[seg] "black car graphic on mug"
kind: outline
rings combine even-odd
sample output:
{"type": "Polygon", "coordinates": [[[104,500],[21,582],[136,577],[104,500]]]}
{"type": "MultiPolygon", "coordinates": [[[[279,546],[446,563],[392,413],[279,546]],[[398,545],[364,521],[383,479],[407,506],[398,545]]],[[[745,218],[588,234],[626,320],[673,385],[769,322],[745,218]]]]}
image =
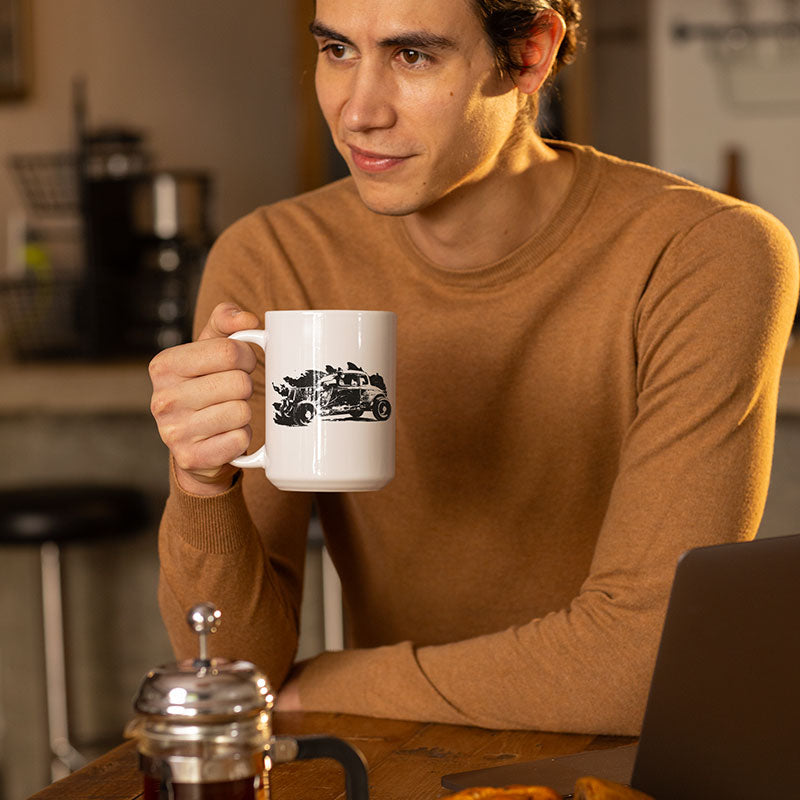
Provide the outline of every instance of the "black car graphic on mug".
{"type": "Polygon", "coordinates": [[[299,378],[285,377],[282,383],[273,385],[274,390],[283,398],[281,402],[274,403],[276,423],[291,426],[307,425],[317,416],[339,420],[364,418],[364,421],[385,421],[390,417],[392,409],[384,379],[377,373],[371,375],[351,362],[347,362],[347,368],[327,366],[325,371],[306,370],[299,378]]]}

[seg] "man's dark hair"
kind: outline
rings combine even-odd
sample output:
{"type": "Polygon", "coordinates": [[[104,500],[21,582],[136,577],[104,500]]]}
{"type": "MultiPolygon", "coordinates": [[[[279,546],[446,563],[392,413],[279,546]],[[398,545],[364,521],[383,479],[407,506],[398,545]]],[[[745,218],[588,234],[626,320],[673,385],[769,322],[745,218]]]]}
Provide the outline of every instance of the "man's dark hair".
{"type": "Polygon", "coordinates": [[[515,49],[542,20],[543,11],[552,10],[560,14],[566,24],[566,33],[553,66],[551,76],[556,74],[560,68],[574,60],[579,41],[578,30],[581,19],[580,0],[472,0],[485,31],[493,47],[497,64],[501,71],[507,74],[520,70],[524,67],[515,56],[515,49]]]}

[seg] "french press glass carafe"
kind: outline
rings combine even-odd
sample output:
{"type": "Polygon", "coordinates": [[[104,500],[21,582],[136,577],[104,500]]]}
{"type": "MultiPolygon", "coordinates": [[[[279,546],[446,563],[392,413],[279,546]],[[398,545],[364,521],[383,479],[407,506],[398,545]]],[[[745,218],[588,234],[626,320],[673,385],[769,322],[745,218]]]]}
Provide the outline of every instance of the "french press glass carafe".
{"type": "Polygon", "coordinates": [[[266,677],[250,662],[208,658],[207,638],[219,626],[220,612],[211,604],[203,603],[193,607],[187,617],[188,624],[199,636],[199,657],[156,668],[145,677],[134,701],[136,715],[126,728],[126,735],[136,739],[144,785],[144,800],[270,800],[269,772],[276,763],[315,758],[332,758],[340,762],[345,771],[347,795],[350,800],[368,800],[368,786],[364,759],[357,750],[341,739],[323,736],[292,737],[272,735],[272,711],[274,697],[266,677]]]}

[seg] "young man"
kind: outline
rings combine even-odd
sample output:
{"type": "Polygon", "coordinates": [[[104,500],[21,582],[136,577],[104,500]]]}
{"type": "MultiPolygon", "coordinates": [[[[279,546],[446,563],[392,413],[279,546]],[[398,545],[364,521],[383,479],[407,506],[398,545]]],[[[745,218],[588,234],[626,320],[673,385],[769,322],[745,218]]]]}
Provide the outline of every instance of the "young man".
{"type": "Polygon", "coordinates": [[[318,0],[312,29],[320,48],[316,79],[320,105],[353,177],[300,197],[258,210],[223,233],[209,260],[197,309],[198,341],[166,351],[152,361],[153,410],[172,457],[172,489],[161,528],[162,612],[179,656],[195,652],[182,618],[192,602],[209,599],[228,613],[214,646],[225,656],[254,660],[280,688],[279,706],[480,725],[626,734],[638,732],[676,559],[688,547],[754,537],[767,492],[780,367],[798,292],[797,252],[785,229],[767,213],[664,173],[601,155],[590,148],[541,140],[531,123],[531,103],[554,66],[569,59],[579,15],[577,2],[550,0],[318,0]],[[240,475],[227,462],[264,436],[264,370],[249,346],[223,338],[236,330],[255,327],[264,308],[382,308],[398,312],[398,475],[388,487],[375,493],[320,495],[316,499],[330,552],[341,576],[351,650],[317,656],[289,677],[295,652],[310,495],[277,491],[257,470],[240,475]]]}

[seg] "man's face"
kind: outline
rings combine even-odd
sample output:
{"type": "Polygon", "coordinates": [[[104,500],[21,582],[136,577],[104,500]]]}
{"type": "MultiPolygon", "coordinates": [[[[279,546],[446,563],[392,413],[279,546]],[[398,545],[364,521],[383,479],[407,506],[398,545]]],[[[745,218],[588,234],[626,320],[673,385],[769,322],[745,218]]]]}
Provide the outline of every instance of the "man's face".
{"type": "Polygon", "coordinates": [[[365,205],[379,213],[401,215],[427,209],[454,192],[465,191],[493,170],[503,146],[511,138],[518,110],[518,95],[511,80],[498,74],[490,46],[468,0],[317,0],[316,18],[312,28],[320,48],[316,72],[317,95],[336,146],[346,160],[365,205]]]}

